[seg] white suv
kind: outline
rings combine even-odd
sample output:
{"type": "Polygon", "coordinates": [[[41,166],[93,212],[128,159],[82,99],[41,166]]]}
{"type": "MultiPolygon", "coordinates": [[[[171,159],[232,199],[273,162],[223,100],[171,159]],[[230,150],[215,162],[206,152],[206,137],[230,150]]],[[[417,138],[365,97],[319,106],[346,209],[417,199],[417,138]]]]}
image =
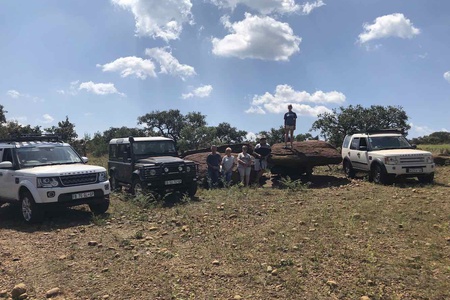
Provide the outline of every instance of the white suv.
{"type": "Polygon", "coordinates": [[[432,183],[434,179],[435,166],[431,153],[426,151],[415,149],[415,146],[410,145],[400,130],[381,130],[364,133],[359,133],[346,136],[343,142],[342,148],[343,168],[348,178],[353,178],[356,172],[367,172],[369,175],[369,180],[376,183],[387,184],[397,177],[417,177],[421,183],[432,183]]]}
{"type": "Polygon", "coordinates": [[[106,212],[109,207],[110,187],[105,167],[86,165],[87,157],[81,157],[69,144],[58,141],[54,136],[39,136],[37,137],[25,137],[0,141],[0,202],[20,203],[23,219],[27,222],[36,222],[41,220],[46,207],[51,205],[72,206],[83,204],[88,204],[93,213],[100,214],[106,212]]]}

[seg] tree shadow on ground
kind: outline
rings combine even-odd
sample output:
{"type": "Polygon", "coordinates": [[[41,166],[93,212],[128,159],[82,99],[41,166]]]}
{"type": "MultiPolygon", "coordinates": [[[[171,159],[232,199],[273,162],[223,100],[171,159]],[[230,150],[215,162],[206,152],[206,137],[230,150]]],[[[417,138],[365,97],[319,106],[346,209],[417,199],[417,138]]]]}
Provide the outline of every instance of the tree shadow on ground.
{"type": "Polygon", "coordinates": [[[32,224],[26,223],[22,218],[20,206],[11,204],[5,204],[0,206],[0,228],[5,229],[11,229],[23,232],[33,232],[37,231],[46,232],[50,232],[56,229],[62,229],[93,224],[95,218],[99,219],[100,218],[107,219],[110,214],[105,214],[101,216],[93,216],[88,207],[83,205],[71,208],[62,207],[56,208],[50,208],[45,211],[44,219],[40,223],[32,224]]]}

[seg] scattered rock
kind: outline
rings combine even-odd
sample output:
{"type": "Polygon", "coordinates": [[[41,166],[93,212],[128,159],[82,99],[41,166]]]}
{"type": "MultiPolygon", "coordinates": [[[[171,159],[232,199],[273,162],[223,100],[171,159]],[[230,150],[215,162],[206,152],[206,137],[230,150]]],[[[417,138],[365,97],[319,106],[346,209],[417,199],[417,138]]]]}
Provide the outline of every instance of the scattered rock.
{"type": "Polygon", "coordinates": [[[359,299],[362,300],[369,300],[371,299],[367,296],[363,296],[359,299]]]}
{"type": "Polygon", "coordinates": [[[98,244],[98,242],[96,241],[89,241],[88,244],[88,246],[97,246],[98,244]]]}
{"type": "Polygon", "coordinates": [[[28,299],[28,294],[26,293],[24,293],[20,295],[17,299],[19,300],[28,299]]]}
{"type": "Polygon", "coordinates": [[[332,287],[333,288],[337,287],[338,285],[336,281],[330,280],[326,282],[328,286],[332,287]]]}
{"type": "Polygon", "coordinates": [[[218,260],[214,260],[212,263],[212,264],[217,266],[220,265],[220,261],[218,260]]]}
{"type": "Polygon", "coordinates": [[[7,296],[7,290],[1,290],[0,293],[0,297],[2,298],[6,298],[7,296]]]}
{"type": "Polygon", "coordinates": [[[56,287],[51,289],[46,292],[46,298],[51,298],[56,296],[60,294],[61,293],[60,288],[56,287]]]}
{"type": "Polygon", "coordinates": [[[271,273],[273,270],[274,269],[270,266],[267,266],[266,271],[269,273],[271,273]]]}
{"type": "Polygon", "coordinates": [[[15,286],[14,287],[11,292],[11,295],[13,299],[18,299],[20,295],[26,293],[27,289],[25,284],[23,283],[21,283],[15,286]]]}
{"type": "Polygon", "coordinates": [[[271,275],[276,276],[278,275],[278,270],[277,269],[273,269],[271,273],[271,275]]]}
{"type": "Polygon", "coordinates": [[[154,231],[158,230],[158,227],[154,226],[153,226],[149,228],[148,227],[148,231],[154,231]]]}
{"type": "Polygon", "coordinates": [[[233,298],[233,299],[238,300],[242,299],[243,298],[239,295],[235,295],[233,298]]]}

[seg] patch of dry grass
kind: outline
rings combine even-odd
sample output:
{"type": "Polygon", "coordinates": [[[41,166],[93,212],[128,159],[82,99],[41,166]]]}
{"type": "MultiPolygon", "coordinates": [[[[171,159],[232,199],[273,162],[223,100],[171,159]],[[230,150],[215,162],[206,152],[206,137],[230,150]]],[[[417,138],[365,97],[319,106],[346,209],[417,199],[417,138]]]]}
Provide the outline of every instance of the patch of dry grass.
{"type": "Polygon", "coordinates": [[[10,289],[19,282],[23,282],[29,287],[29,295],[41,299],[50,288],[60,287],[66,299],[100,299],[106,295],[113,299],[232,299],[239,296],[243,299],[356,299],[366,295],[372,299],[450,299],[450,205],[448,199],[450,187],[450,166],[437,169],[435,185],[421,185],[416,180],[399,182],[391,186],[374,185],[364,180],[346,181],[336,169],[320,168],[309,187],[279,188],[241,188],[234,186],[228,189],[208,190],[200,189],[196,199],[181,199],[175,195],[169,195],[162,201],[145,203],[145,199],[136,200],[122,193],[113,194],[109,215],[100,220],[93,218],[86,207],[49,213],[44,224],[29,227],[21,224],[8,207],[0,207],[0,247],[2,251],[0,289],[10,289]],[[89,246],[90,241],[96,241],[96,246],[89,246]]]}

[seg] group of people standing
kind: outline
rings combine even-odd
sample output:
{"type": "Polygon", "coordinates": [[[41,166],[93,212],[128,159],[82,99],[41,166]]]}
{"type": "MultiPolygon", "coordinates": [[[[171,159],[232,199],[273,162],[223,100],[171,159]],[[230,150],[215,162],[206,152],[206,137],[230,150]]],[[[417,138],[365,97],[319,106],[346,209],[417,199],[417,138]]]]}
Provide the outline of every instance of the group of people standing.
{"type": "Polygon", "coordinates": [[[248,154],[248,145],[242,145],[242,152],[237,155],[236,157],[232,155],[232,149],[228,147],[225,151],[225,155],[223,157],[217,152],[217,148],[215,145],[211,146],[211,152],[207,157],[209,187],[214,187],[218,185],[220,179],[223,178],[225,184],[229,185],[231,183],[233,170],[236,164],[240,177],[240,181],[243,185],[248,186],[250,182],[250,177],[252,169],[255,171],[256,176],[255,180],[257,183],[267,167],[267,159],[270,153],[270,147],[265,136],[261,136],[259,142],[255,147],[252,155],[248,154]],[[257,149],[268,149],[265,151],[260,151],[257,149]]]}
{"type": "MultiPolygon", "coordinates": [[[[250,176],[253,166],[256,176],[255,180],[258,184],[264,170],[268,168],[267,159],[270,154],[271,148],[265,136],[260,136],[259,142],[255,147],[252,155],[248,154],[248,146],[244,145],[242,148],[242,152],[238,154],[236,159],[232,154],[232,149],[228,147],[225,151],[225,155],[223,157],[217,152],[217,148],[215,145],[211,146],[211,153],[207,156],[208,176],[209,188],[214,187],[218,185],[220,179],[223,178],[224,182],[229,185],[232,179],[232,174],[234,166],[237,165],[237,169],[239,173],[241,184],[248,186],[250,182],[250,176]]],[[[288,111],[284,116],[285,142],[285,148],[289,148],[287,146],[288,140],[292,149],[293,144],[294,132],[296,128],[296,121],[297,117],[296,113],[292,111],[292,105],[288,104],[288,111]]]]}

